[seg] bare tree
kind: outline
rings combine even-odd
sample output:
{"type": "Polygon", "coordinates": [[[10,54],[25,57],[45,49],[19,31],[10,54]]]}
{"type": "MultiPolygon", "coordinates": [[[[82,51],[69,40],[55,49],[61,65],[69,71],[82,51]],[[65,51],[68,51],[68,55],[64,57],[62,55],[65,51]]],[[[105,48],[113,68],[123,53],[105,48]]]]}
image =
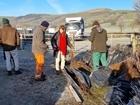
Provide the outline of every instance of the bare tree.
{"type": "Polygon", "coordinates": [[[117,19],[113,18],[111,19],[110,20],[110,24],[112,25],[116,25],[116,20],[117,19]]]}
{"type": "Polygon", "coordinates": [[[120,29],[120,33],[121,32],[125,29],[125,25],[124,18],[121,14],[119,17],[118,15],[117,21],[117,25],[120,29]]]}
{"type": "Polygon", "coordinates": [[[138,11],[140,11],[140,0],[134,0],[133,4],[133,8],[138,11]]]}
{"type": "Polygon", "coordinates": [[[130,26],[132,30],[133,32],[134,30],[134,29],[138,24],[136,19],[134,19],[130,24],[130,26]]]}
{"type": "Polygon", "coordinates": [[[140,22],[140,0],[134,0],[133,4],[133,8],[136,10],[137,14],[136,20],[139,24],[140,22]]]}

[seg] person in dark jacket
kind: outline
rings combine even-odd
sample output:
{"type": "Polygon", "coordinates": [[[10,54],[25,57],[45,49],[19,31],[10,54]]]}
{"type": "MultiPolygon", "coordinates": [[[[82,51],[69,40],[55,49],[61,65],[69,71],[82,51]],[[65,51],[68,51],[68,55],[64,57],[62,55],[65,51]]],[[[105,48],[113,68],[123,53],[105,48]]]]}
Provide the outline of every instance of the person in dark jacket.
{"type": "Polygon", "coordinates": [[[51,39],[51,44],[54,51],[54,54],[53,54],[55,58],[55,60],[56,74],[58,75],[63,72],[64,72],[65,60],[66,55],[67,51],[67,46],[68,46],[72,49],[74,49],[73,45],[70,43],[68,36],[66,33],[66,29],[65,25],[61,25],[59,28],[59,30],[55,33],[51,39]],[[60,68],[59,66],[59,62],[61,61],[60,68]]]}
{"type": "Polygon", "coordinates": [[[43,69],[45,61],[45,54],[47,50],[48,46],[45,41],[45,32],[49,25],[50,24],[46,21],[42,21],[42,22],[39,26],[38,25],[34,31],[33,35],[32,46],[32,51],[34,55],[36,62],[36,69],[35,78],[34,76],[35,81],[42,81],[46,80],[45,77],[45,73],[44,75],[43,69]]]}
{"type": "Polygon", "coordinates": [[[101,27],[98,21],[95,21],[93,24],[93,29],[92,27],[91,33],[89,39],[89,40],[91,43],[91,48],[92,58],[94,69],[94,70],[98,70],[99,62],[101,61],[102,66],[108,66],[108,64],[106,56],[106,52],[107,52],[106,48],[107,44],[106,43],[108,39],[107,35],[107,31],[101,27]]]}
{"type": "Polygon", "coordinates": [[[10,24],[9,20],[7,18],[3,18],[2,20],[3,26],[0,30],[0,43],[3,47],[4,55],[5,53],[6,63],[6,67],[8,72],[8,76],[11,76],[12,75],[12,71],[11,58],[12,58],[14,62],[13,61],[14,65],[14,70],[16,75],[19,74],[23,73],[19,70],[19,65],[18,54],[18,50],[17,48],[20,44],[20,36],[16,28],[12,27],[10,24]]]}

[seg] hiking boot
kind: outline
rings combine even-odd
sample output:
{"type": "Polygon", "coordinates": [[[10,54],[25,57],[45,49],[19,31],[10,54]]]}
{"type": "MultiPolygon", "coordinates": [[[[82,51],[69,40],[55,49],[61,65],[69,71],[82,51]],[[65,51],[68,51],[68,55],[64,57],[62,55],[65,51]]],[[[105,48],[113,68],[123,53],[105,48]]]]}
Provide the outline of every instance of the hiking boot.
{"type": "Polygon", "coordinates": [[[22,72],[18,70],[19,71],[15,71],[15,75],[21,74],[22,72]]]}
{"type": "Polygon", "coordinates": [[[36,79],[35,77],[35,81],[45,81],[47,79],[45,77],[42,77],[38,78],[36,79]]]}
{"type": "Polygon", "coordinates": [[[60,75],[62,72],[60,70],[56,70],[56,75],[60,75]]]}
{"type": "Polygon", "coordinates": [[[45,78],[47,76],[44,74],[40,76],[43,77],[45,78]]]}
{"type": "Polygon", "coordinates": [[[8,76],[11,76],[12,74],[12,72],[10,71],[8,71],[8,76]]]}

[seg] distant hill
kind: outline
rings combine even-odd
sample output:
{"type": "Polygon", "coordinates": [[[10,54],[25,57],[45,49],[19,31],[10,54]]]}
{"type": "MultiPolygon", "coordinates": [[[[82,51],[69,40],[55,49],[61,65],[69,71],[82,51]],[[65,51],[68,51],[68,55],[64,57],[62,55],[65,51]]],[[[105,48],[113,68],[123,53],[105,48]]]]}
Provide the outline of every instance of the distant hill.
{"type": "MultiPolygon", "coordinates": [[[[50,23],[50,27],[56,27],[56,28],[61,24],[65,24],[65,18],[68,17],[83,17],[85,21],[85,27],[91,27],[92,23],[96,20],[97,20],[102,24],[108,23],[109,25],[112,21],[116,21],[116,20],[119,15],[123,15],[127,24],[134,20],[136,17],[136,11],[128,10],[113,10],[105,8],[99,8],[101,9],[96,9],[85,11],[80,12],[76,13],[66,14],[57,15],[47,14],[28,14],[24,16],[15,17],[13,16],[14,17],[9,16],[5,18],[8,18],[10,20],[11,24],[15,27],[32,27],[32,28],[41,23],[41,21],[46,20],[50,23]]],[[[4,17],[6,16],[0,16],[0,20],[4,17]]],[[[1,25],[2,27],[2,23],[0,23],[1,25]]]]}

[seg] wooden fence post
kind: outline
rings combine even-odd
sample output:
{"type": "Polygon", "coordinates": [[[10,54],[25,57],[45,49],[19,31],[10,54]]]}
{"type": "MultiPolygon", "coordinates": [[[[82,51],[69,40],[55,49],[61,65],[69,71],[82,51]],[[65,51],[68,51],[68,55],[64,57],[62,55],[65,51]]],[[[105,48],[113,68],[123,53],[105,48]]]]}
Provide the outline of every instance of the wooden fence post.
{"type": "Polygon", "coordinates": [[[72,33],[72,44],[74,48],[74,52],[75,50],[75,38],[74,40],[75,35],[76,34],[72,33]]]}
{"type": "Polygon", "coordinates": [[[24,35],[20,34],[20,49],[23,50],[23,36],[24,35]]]}
{"type": "Polygon", "coordinates": [[[135,35],[132,39],[132,43],[133,53],[134,55],[136,51],[136,37],[135,35]]]}

